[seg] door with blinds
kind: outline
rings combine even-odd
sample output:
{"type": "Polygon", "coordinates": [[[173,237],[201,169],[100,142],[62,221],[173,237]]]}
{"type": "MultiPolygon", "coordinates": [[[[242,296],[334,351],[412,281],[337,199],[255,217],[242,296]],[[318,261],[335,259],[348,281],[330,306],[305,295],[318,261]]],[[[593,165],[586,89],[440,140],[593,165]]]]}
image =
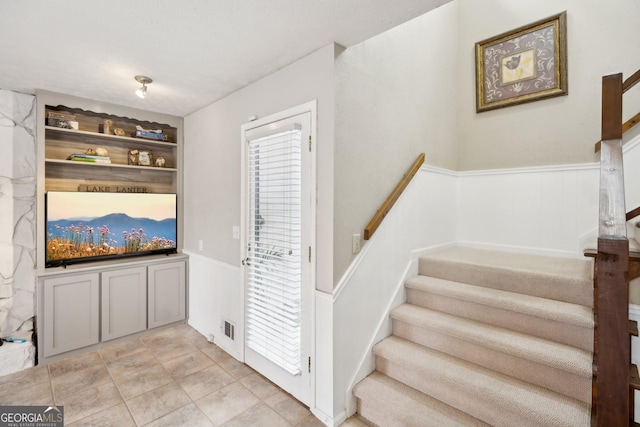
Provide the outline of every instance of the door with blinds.
{"type": "Polygon", "coordinates": [[[245,147],[245,252],[244,262],[245,298],[245,362],[302,402],[309,405],[311,393],[311,342],[312,254],[314,194],[315,183],[312,179],[311,144],[311,111],[275,121],[247,129],[244,133],[245,147]]]}

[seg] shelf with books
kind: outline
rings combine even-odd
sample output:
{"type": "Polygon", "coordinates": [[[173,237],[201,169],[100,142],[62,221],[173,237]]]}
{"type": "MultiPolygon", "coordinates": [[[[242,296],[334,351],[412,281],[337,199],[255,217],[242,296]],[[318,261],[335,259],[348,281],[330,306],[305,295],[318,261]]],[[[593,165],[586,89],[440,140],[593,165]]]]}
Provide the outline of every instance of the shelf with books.
{"type": "Polygon", "coordinates": [[[177,172],[178,169],[169,167],[157,167],[133,165],[110,163],[100,163],[80,161],[53,159],[46,158],[45,161],[47,165],[64,165],[65,167],[69,166],[76,167],[74,166],[85,167],[99,167],[114,168],[135,169],[161,173],[172,172],[177,172]]]}
{"type": "Polygon", "coordinates": [[[66,139],[80,141],[96,145],[101,144],[111,145],[116,144],[124,146],[138,146],[152,149],[157,147],[176,148],[177,144],[173,142],[157,141],[144,138],[137,138],[125,136],[110,135],[96,132],[61,128],[49,126],[45,126],[45,130],[49,138],[66,139]]]}

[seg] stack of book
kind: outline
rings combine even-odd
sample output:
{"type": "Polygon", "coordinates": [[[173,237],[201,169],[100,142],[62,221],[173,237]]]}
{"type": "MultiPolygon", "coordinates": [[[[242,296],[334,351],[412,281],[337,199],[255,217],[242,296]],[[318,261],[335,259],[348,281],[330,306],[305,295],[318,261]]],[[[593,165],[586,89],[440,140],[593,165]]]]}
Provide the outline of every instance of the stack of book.
{"type": "Polygon", "coordinates": [[[66,159],[68,160],[86,162],[97,163],[108,164],[112,163],[110,157],[106,156],[102,156],[83,154],[72,154],[66,159]]]}

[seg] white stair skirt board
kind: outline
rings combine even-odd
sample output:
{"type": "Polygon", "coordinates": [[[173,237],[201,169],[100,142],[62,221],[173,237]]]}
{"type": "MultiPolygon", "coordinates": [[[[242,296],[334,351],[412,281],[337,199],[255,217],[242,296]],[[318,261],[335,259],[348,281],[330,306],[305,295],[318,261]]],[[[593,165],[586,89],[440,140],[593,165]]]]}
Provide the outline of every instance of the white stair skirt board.
{"type": "Polygon", "coordinates": [[[407,280],[407,303],[392,310],[393,335],[375,345],[376,371],[354,387],[359,415],[376,425],[405,425],[412,422],[409,414],[421,414],[420,424],[425,426],[456,425],[583,426],[589,424],[591,397],[593,326],[592,304],[593,262],[589,259],[582,260],[455,247],[422,257],[418,276],[407,280]]]}

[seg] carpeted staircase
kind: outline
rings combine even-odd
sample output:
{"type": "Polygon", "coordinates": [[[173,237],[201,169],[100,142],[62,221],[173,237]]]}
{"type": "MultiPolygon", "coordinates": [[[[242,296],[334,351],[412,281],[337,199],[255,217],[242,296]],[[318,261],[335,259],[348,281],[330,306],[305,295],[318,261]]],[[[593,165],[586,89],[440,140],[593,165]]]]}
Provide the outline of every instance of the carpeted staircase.
{"type": "Polygon", "coordinates": [[[589,260],[556,258],[456,247],[420,259],[419,275],[406,282],[407,302],[392,311],[393,335],[375,345],[376,371],[354,387],[358,414],[371,424],[381,426],[588,426],[590,422],[593,334],[593,263],[589,260]]]}

